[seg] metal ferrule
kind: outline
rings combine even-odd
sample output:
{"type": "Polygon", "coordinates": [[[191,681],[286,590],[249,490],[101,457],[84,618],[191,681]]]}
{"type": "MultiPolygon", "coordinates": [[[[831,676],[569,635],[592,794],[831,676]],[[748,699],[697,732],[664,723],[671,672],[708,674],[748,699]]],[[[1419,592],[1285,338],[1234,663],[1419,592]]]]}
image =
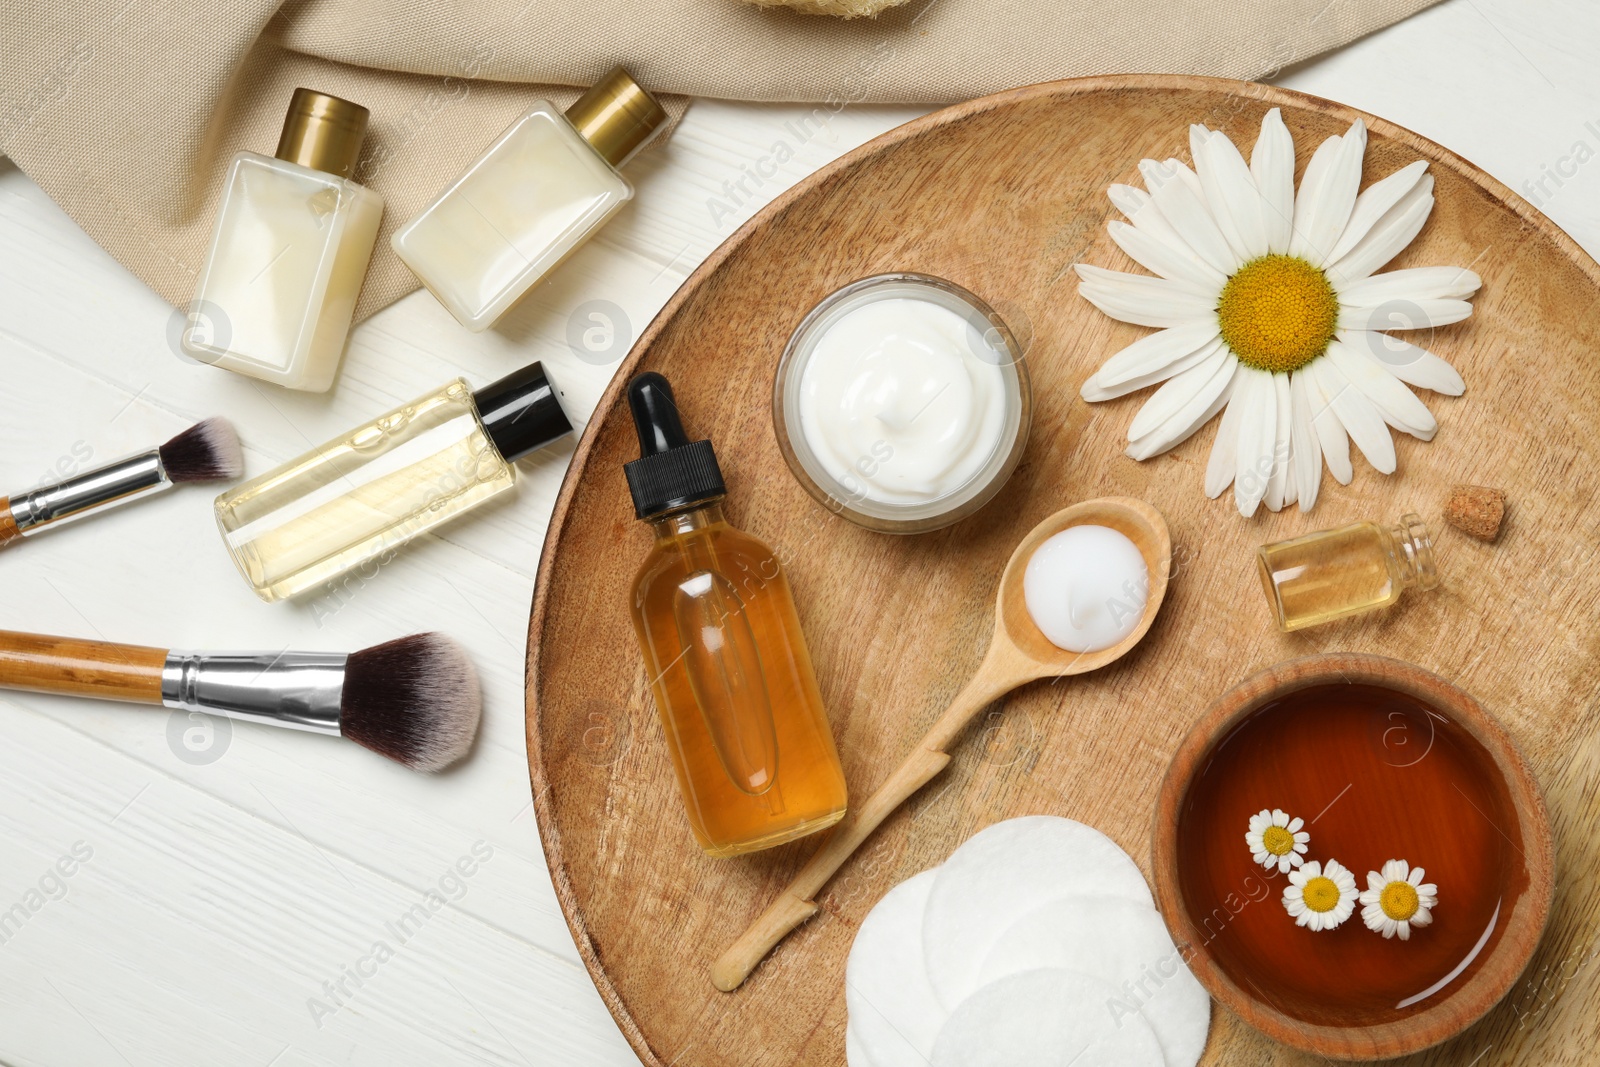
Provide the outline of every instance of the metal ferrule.
{"type": "Polygon", "coordinates": [[[162,675],[162,701],[165,706],[324,734],[340,735],[340,702],[348,656],[342,653],[295,652],[219,654],[171,651],[166,658],[162,675]]]}
{"type": "Polygon", "coordinates": [[[57,525],[155,493],[173,484],[164,470],[158,450],[152,450],[32,491],[11,499],[11,511],[21,534],[26,536],[52,525],[57,525]]]}

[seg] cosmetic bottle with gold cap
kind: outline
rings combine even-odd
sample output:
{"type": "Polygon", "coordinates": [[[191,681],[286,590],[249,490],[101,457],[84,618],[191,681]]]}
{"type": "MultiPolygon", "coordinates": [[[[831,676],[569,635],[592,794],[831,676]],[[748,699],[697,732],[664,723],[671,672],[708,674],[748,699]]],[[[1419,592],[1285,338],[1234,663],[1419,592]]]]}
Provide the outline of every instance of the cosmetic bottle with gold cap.
{"type": "Polygon", "coordinates": [[[320,392],[330,388],[342,354],[383,211],[383,197],[352,180],[367,125],[368,109],[336,97],[299,87],[293,96],[274,158],[247,151],[237,154],[229,169],[212,238],[181,343],[185,352],[201,361],[290,388],[320,392]]]}
{"type": "Polygon", "coordinates": [[[543,100],[516,121],[432,203],[391,236],[391,247],[461,324],[476,332],[487,328],[517,300],[552,271],[633,196],[633,188],[617,171],[657,132],[668,116],[659,103],[618,65],[563,113],[543,100]]]}

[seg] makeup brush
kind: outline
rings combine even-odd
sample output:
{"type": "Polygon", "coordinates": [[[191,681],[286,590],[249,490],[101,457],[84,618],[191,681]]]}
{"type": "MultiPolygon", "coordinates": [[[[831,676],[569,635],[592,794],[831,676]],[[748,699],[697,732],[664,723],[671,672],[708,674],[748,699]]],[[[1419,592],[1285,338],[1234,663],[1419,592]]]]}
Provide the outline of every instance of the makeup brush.
{"type": "Polygon", "coordinates": [[[177,484],[235,479],[243,472],[242,451],[236,433],[226,419],[208,418],[156,448],[33,490],[17,497],[0,497],[0,546],[49,528],[148,496],[177,484]]]}
{"type": "Polygon", "coordinates": [[[480,717],[481,697],[476,673],[460,644],[437,632],[412,635],[349,654],[316,652],[198,653],[5,631],[0,631],[0,688],[73,695],[164,706],[343,737],[414,770],[429,772],[441,769],[464,755],[473,741],[480,717]]]}

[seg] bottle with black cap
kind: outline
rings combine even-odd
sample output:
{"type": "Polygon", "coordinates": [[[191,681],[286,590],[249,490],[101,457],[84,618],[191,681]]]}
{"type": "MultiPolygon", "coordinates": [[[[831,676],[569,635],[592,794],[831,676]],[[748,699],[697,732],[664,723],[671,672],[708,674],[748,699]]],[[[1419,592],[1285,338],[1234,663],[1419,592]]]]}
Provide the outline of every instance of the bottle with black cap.
{"type": "Polygon", "coordinates": [[[338,605],[352,586],[369,581],[403,543],[513,488],[516,459],[566,436],[573,429],[540,362],[535,362],[475,392],[461,377],[217,498],[215,509],[226,547],[246,580],[262,600],[274,601],[320,587],[338,605]]]}
{"type": "Polygon", "coordinates": [[[789,584],[771,548],[728,524],[723,512],[725,484],[710,440],[689,440],[668,380],[653,372],[639,375],[629,384],[628,397],[642,455],[624,466],[637,517],[650,523],[655,541],[633,583],[632,617],[692,830],[700,846],[711,856],[731,856],[774,846],[831,826],[846,814],[847,790],[789,584]]]}

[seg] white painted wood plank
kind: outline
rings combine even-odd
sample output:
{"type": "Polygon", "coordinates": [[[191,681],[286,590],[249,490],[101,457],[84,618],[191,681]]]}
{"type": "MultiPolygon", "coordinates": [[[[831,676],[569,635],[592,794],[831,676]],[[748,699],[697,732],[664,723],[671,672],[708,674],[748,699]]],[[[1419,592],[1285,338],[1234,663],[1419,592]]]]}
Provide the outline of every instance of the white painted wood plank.
{"type": "Polygon", "coordinates": [[[580,966],[473,918],[465,909],[509,851],[467,832],[440,848],[424,880],[408,885],[341,858],[309,836],[248,814],[171,775],[132,762],[114,749],[0,697],[8,744],[0,747],[0,829],[8,855],[0,882],[0,1029],[4,1057],[12,1063],[133,1064],[268,1063],[292,1048],[303,1062],[370,1064],[570,1062],[624,1064],[633,1059],[580,966]]]}

